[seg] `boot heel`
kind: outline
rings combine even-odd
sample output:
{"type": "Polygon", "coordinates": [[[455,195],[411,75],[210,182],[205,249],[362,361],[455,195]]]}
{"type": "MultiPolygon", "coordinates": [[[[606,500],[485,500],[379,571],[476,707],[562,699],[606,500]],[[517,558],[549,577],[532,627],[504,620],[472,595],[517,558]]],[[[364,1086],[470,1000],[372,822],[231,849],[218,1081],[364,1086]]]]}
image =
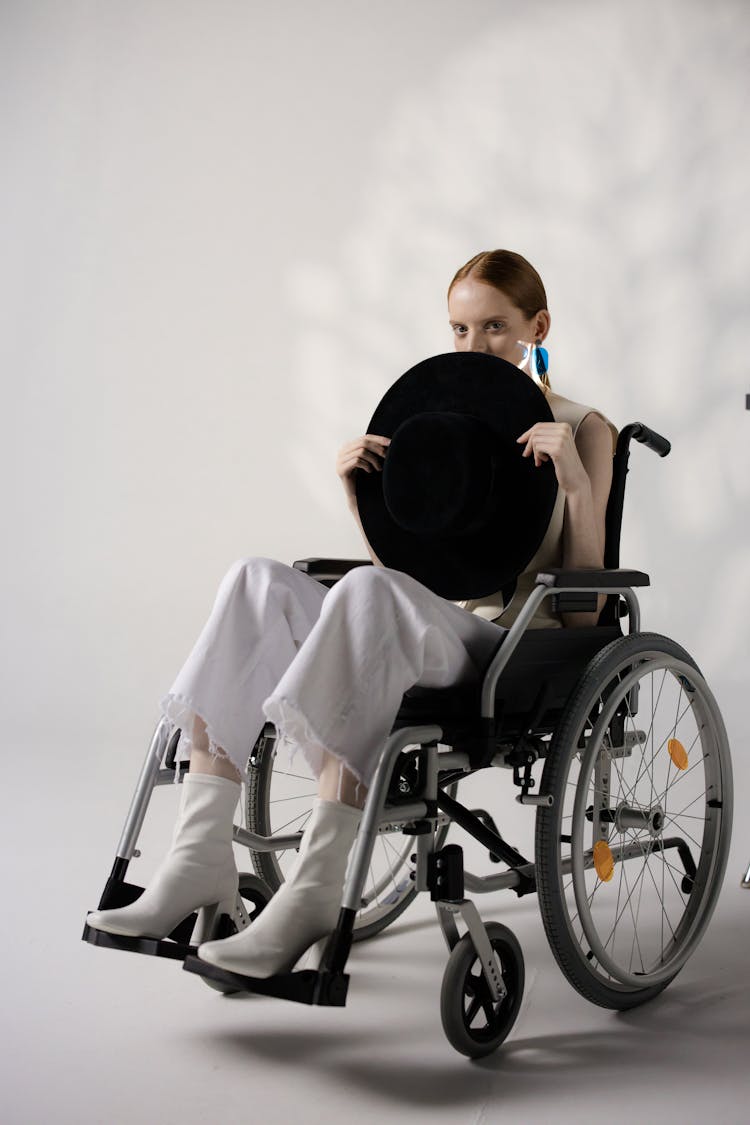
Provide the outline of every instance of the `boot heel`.
{"type": "Polygon", "coordinates": [[[236,894],[218,903],[209,904],[200,908],[191,939],[191,944],[196,945],[212,940],[217,940],[245,927],[249,920],[240,896],[236,894]]]}
{"type": "Polygon", "coordinates": [[[219,903],[213,903],[201,907],[198,911],[198,916],[191,937],[190,945],[197,945],[202,942],[210,939],[215,933],[219,918],[218,911],[219,903]]]}
{"type": "Polygon", "coordinates": [[[326,934],[311,945],[303,957],[302,968],[318,971],[329,940],[330,934],[326,934]]]}

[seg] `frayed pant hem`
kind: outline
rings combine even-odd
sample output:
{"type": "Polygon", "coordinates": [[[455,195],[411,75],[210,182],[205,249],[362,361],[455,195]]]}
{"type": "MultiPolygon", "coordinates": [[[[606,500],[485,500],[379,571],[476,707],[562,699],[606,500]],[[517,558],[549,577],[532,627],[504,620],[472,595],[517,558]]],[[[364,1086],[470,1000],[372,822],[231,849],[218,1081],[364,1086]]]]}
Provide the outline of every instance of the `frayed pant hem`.
{"type": "Polygon", "coordinates": [[[340,764],[337,800],[342,803],[343,772],[345,768],[356,780],[354,800],[359,801],[361,788],[369,788],[369,783],[359,769],[351,763],[339,752],[325,743],[316,731],[314,731],[305,715],[285,697],[271,696],[263,704],[264,715],[275,726],[277,733],[277,748],[286,750],[291,765],[300,750],[305,761],[316,778],[320,778],[324,762],[324,756],[329,755],[336,759],[340,764]]]}
{"type": "Polygon", "coordinates": [[[198,749],[207,749],[212,759],[221,758],[230,762],[237,770],[241,777],[245,778],[248,754],[241,763],[237,756],[227,749],[211,724],[188,697],[171,692],[162,698],[159,705],[163,716],[169,725],[168,740],[176,729],[180,729],[180,735],[175,762],[175,784],[180,780],[179,762],[189,761],[194,744],[194,721],[199,718],[205,726],[208,746],[199,746],[198,749]]]}

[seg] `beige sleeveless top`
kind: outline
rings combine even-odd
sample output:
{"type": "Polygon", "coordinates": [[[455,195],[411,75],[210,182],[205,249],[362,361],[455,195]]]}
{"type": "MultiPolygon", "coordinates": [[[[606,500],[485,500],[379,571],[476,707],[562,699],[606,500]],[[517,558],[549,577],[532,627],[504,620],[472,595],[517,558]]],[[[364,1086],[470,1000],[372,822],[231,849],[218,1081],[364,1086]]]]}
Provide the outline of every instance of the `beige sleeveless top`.
{"type": "MultiPolygon", "coordinates": [[[[518,577],[516,591],[508,606],[504,607],[501,590],[481,598],[452,602],[457,605],[505,627],[511,626],[534,586],[536,574],[549,568],[563,566],[562,543],[565,495],[559,488],[555,505],[542,543],[522,574],[518,577]]],[[[547,401],[556,422],[569,422],[574,440],[580,424],[589,413],[599,414],[607,423],[611,429],[614,455],[619,430],[599,411],[561,396],[549,389],[546,393],[547,401]]],[[[551,598],[547,597],[541,603],[529,624],[529,628],[562,628],[562,619],[551,611],[551,598]]]]}

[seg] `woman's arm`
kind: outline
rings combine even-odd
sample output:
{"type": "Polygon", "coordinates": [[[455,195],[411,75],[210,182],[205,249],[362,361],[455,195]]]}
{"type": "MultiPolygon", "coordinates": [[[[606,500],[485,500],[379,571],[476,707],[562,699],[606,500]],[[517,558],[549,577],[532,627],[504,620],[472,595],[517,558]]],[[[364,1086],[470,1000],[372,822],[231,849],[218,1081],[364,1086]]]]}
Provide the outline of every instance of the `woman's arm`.
{"type": "Polygon", "coordinates": [[[376,555],[373,550],[366,537],[355,498],[348,499],[348,506],[357,523],[367,550],[374,564],[381,567],[384,565],[376,555]]]}
{"type": "MultiPolygon", "coordinates": [[[[581,480],[577,486],[566,492],[563,532],[563,568],[603,568],[605,536],[605,516],[613,475],[612,437],[609,426],[599,415],[592,413],[583,418],[576,433],[575,446],[586,473],[586,480],[581,480]]],[[[564,613],[560,615],[564,626],[573,628],[596,625],[607,596],[601,593],[597,600],[598,609],[591,613],[564,613]]]]}
{"type": "Polygon", "coordinates": [[[357,523],[368,552],[374,564],[382,568],[383,564],[375,554],[365,534],[359,513],[356,497],[355,473],[359,470],[368,472],[381,471],[386,450],[391,439],[378,435],[368,435],[359,437],[343,445],[337,455],[336,470],[345,491],[347,504],[357,523]]]}

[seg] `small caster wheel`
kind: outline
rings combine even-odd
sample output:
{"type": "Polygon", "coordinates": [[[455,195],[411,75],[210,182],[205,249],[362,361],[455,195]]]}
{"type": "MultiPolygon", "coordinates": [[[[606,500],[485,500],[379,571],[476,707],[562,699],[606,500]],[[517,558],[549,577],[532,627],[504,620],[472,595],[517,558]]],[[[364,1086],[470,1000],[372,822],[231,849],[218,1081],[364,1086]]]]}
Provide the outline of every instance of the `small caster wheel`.
{"type": "MultiPolygon", "coordinates": [[[[263,880],[254,874],[240,872],[238,890],[247,918],[242,929],[252,923],[262,911],[273,896],[273,892],[263,880]]],[[[219,940],[238,932],[238,928],[235,924],[227,915],[223,915],[212,940],[219,940]]],[[[207,986],[226,995],[234,994],[235,990],[217,981],[212,980],[206,977],[199,977],[207,986]]]]}
{"type": "Polygon", "coordinates": [[[453,949],[447,962],[441,989],[441,1018],[446,1037],[457,1051],[471,1058],[483,1057],[495,1051],[508,1035],[517,1017],[522,1000],[525,977],[524,962],[521,948],[514,934],[506,927],[496,922],[487,922],[485,928],[491,945],[499,961],[506,994],[499,1002],[493,1002],[475,947],[468,932],[461,938],[453,949]]]}

